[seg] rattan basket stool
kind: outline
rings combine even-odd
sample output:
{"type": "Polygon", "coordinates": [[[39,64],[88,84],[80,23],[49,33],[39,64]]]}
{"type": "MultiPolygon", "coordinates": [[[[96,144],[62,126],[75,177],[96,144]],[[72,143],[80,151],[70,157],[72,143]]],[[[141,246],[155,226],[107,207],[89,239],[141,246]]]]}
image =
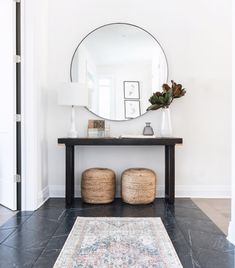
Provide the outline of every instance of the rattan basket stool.
{"type": "Polygon", "coordinates": [[[121,195],[122,199],[125,203],[134,204],[148,204],[154,201],[156,194],[156,176],[155,172],[149,169],[143,168],[133,168],[125,170],[122,174],[121,181],[121,195]]]}
{"type": "Polygon", "coordinates": [[[86,170],[82,173],[81,186],[81,195],[84,202],[94,204],[102,204],[109,203],[113,201],[115,196],[115,174],[112,170],[105,168],[92,168],[86,170]]]}

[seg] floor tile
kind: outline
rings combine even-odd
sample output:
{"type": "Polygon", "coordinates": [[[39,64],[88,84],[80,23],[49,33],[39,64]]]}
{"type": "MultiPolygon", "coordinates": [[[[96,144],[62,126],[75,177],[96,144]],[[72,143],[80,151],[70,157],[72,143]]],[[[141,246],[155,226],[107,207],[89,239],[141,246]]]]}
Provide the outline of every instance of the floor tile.
{"type": "Polygon", "coordinates": [[[189,209],[194,208],[198,209],[196,208],[198,208],[196,204],[192,202],[192,200],[188,198],[176,198],[175,201],[174,207],[191,208],[189,209]]]}
{"type": "Polygon", "coordinates": [[[68,235],[72,228],[76,220],[76,217],[67,217],[63,219],[63,220],[57,229],[54,235],[58,236],[61,235],[66,235],[66,234],[68,235]]]}
{"type": "Polygon", "coordinates": [[[234,247],[226,240],[226,236],[216,226],[189,198],[184,198],[176,199],[175,205],[166,204],[162,198],[156,199],[152,204],[146,205],[130,205],[122,202],[120,198],[115,199],[112,203],[104,205],[92,205],[84,203],[81,199],[75,199],[72,205],[66,206],[64,198],[51,198],[40,208],[34,212],[19,212],[6,222],[0,229],[0,262],[0,268],[17,267],[21,267],[52,268],[72,228],[77,217],[161,217],[163,223],[182,263],[183,267],[188,268],[234,268],[234,247]]]}
{"type": "Polygon", "coordinates": [[[68,234],[64,234],[64,235],[53,236],[49,241],[45,249],[46,250],[55,250],[62,249],[65,242],[68,236],[68,234]]]}
{"type": "Polygon", "coordinates": [[[179,239],[183,239],[184,237],[181,231],[176,224],[172,225],[165,226],[165,230],[166,229],[169,236],[171,240],[171,241],[175,241],[179,239]]]}
{"type": "Polygon", "coordinates": [[[16,249],[26,249],[24,250],[30,249],[45,248],[51,237],[52,236],[45,235],[44,233],[35,231],[27,230],[24,228],[25,229],[20,229],[15,232],[6,239],[2,244],[16,249]]]}
{"type": "Polygon", "coordinates": [[[188,229],[190,230],[182,230],[183,234],[185,231],[185,238],[188,242],[192,248],[196,250],[200,248],[213,250],[216,251],[223,253],[229,253],[233,254],[235,253],[234,248],[234,246],[229,242],[224,234],[218,234],[206,232],[204,232],[188,229]]]}
{"type": "Polygon", "coordinates": [[[203,264],[203,268],[234,268],[235,266],[235,259],[233,254],[224,253],[203,248],[203,249],[198,250],[197,257],[198,255],[198,260],[203,264]]]}
{"type": "Polygon", "coordinates": [[[34,262],[33,268],[52,268],[60,252],[60,250],[56,250],[58,249],[54,250],[45,250],[40,256],[37,260],[35,264],[34,262]]]}
{"type": "Polygon", "coordinates": [[[176,207],[178,206],[175,207],[171,205],[170,207],[169,205],[169,210],[172,212],[173,216],[178,217],[176,216],[182,217],[189,218],[193,220],[194,219],[208,220],[208,218],[200,209],[196,208],[176,207]]]}
{"type": "Polygon", "coordinates": [[[29,219],[30,215],[25,216],[19,215],[18,216],[17,214],[12,217],[6,222],[1,226],[0,225],[0,230],[3,229],[15,228],[20,226],[29,219]]]}
{"type": "Polygon", "coordinates": [[[56,230],[59,226],[60,222],[56,220],[53,220],[42,217],[36,216],[33,215],[27,220],[23,226],[24,231],[27,232],[27,230],[29,230],[37,232],[43,235],[44,236],[52,236],[56,230]]]}
{"type": "Polygon", "coordinates": [[[1,243],[5,240],[18,229],[16,228],[12,228],[8,229],[0,229],[0,243],[1,243]]]}
{"type": "MultiPolygon", "coordinates": [[[[147,205],[132,205],[124,204],[121,208],[121,216],[124,217],[156,217],[157,215],[156,211],[154,207],[155,206],[151,204],[147,205]]],[[[163,212],[162,210],[161,212],[163,212]]]]}
{"type": "Polygon", "coordinates": [[[221,234],[221,230],[208,218],[209,219],[202,219],[204,220],[198,219],[194,219],[183,217],[177,217],[179,216],[175,217],[175,218],[180,228],[186,232],[188,232],[188,230],[196,230],[204,232],[214,233],[217,234],[221,234]]]}
{"type": "Polygon", "coordinates": [[[33,216],[37,216],[46,218],[47,219],[54,220],[58,221],[62,219],[62,217],[64,217],[66,210],[65,208],[49,207],[42,207],[33,213],[33,216]]]}
{"type": "Polygon", "coordinates": [[[17,213],[16,211],[13,211],[1,205],[0,206],[0,226],[1,226],[17,213]]]}
{"type": "Polygon", "coordinates": [[[3,268],[31,268],[34,264],[37,259],[40,255],[42,251],[42,249],[33,249],[23,250],[20,248],[16,249],[12,248],[2,245],[0,245],[0,267],[3,268]]]}
{"type": "Polygon", "coordinates": [[[199,262],[197,256],[189,245],[186,241],[183,235],[177,234],[177,238],[176,236],[175,239],[172,239],[172,242],[174,246],[180,260],[184,268],[203,268],[203,267],[199,262]]]}
{"type": "MultiPolygon", "coordinates": [[[[43,205],[42,207],[45,208],[50,207],[65,208],[69,208],[72,206],[67,206],[65,202],[65,198],[49,198],[43,205]]],[[[76,199],[79,200],[81,199],[76,199]]]]}
{"type": "Polygon", "coordinates": [[[92,206],[92,207],[81,210],[72,210],[67,213],[66,217],[87,217],[119,217],[120,215],[119,207],[106,206],[102,205],[104,206],[92,206]]]}
{"type": "Polygon", "coordinates": [[[35,212],[33,211],[19,211],[16,213],[17,217],[22,216],[30,216],[35,212]]]}

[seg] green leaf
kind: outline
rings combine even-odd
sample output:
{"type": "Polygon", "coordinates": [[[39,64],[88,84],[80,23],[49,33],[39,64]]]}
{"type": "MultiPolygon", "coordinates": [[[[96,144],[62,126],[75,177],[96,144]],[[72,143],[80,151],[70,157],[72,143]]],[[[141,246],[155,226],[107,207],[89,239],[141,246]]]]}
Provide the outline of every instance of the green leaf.
{"type": "Polygon", "coordinates": [[[165,102],[165,100],[163,96],[159,96],[158,100],[159,98],[159,103],[164,104],[165,102]]]}
{"type": "Polygon", "coordinates": [[[165,92],[164,100],[165,98],[165,102],[168,106],[170,104],[172,97],[172,96],[171,92],[167,92],[166,94],[165,92]]]}
{"type": "Polygon", "coordinates": [[[150,106],[147,108],[147,111],[154,110],[156,110],[164,106],[159,104],[158,104],[154,104],[150,106]]]}

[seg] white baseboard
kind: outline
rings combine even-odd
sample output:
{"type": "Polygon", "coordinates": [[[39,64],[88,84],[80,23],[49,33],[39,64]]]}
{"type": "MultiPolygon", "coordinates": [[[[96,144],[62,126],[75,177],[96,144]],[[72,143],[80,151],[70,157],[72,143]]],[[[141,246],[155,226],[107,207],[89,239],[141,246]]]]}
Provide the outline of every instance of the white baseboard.
{"type": "MultiPolygon", "coordinates": [[[[65,186],[63,185],[49,185],[49,196],[52,197],[65,197],[65,186]]],[[[78,192],[75,188],[75,196],[78,197],[82,194],[80,194],[80,189],[78,192]]]]}
{"type": "MultiPolygon", "coordinates": [[[[190,185],[176,185],[176,197],[184,197],[205,198],[231,198],[231,188],[228,184],[228,186],[220,185],[206,185],[202,186],[190,185]]],[[[49,185],[49,196],[52,197],[65,197],[65,186],[63,185],[49,185]]],[[[164,189],[165,189],[164,185],[158,185],[157,188],[157,197],[164,197],[164,189]]],[[[75,197],[79,197],[81,196],[80,187],[75,187],[75,197]]],[[[117,185],[116,196],[120,198],[120,185],[117,185]]]]}
{"type": "Polygon", "coordinates": [[[176,196],[179,197],[185,197],[204,198],[231,198],[231,186],[229,185],[176,185],[176,196]]]}
{"type": "Polygon", "coordinates": [[[230,221],[228,233],[228,235],[227,239],[232,243],[235,245],[235,223],[234,221],[230,221]]]}
{"type": "Polygon", "coordinates": [[[37,206],[36,210],[38,208],[46,202],[49,198],[50,197],[49,192],[49,186],[47,186],[39,192],[37,200],[37,206]]]}

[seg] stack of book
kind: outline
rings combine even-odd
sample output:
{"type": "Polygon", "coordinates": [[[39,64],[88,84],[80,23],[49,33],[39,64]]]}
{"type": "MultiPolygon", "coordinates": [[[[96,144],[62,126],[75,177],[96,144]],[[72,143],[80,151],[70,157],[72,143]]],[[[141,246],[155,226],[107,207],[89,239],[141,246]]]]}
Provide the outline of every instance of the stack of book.
{"type": "Polygon", "coordinates": [[[97,138],[106,136],[105,135],[105,120],[88,120],[88,129],[87,136],[93,138],[97,138]]]}

